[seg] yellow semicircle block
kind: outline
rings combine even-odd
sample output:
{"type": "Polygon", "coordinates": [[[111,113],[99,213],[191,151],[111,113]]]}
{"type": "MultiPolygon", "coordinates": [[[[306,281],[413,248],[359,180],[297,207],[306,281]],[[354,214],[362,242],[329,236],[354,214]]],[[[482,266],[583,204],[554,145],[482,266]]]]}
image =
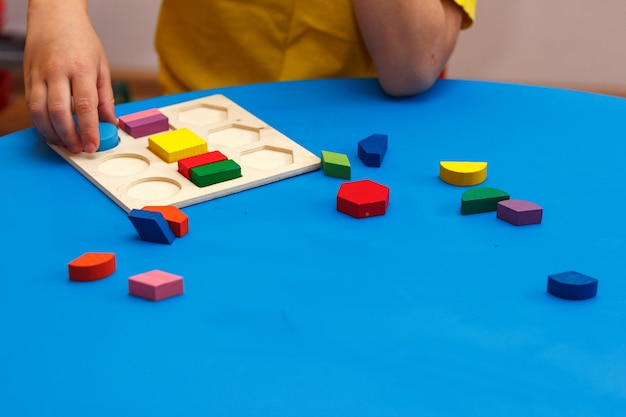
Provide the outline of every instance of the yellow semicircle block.
{"type": "Polygon", "coordinates": [[[440,161],[440,178],[446,183],[457,186],[471,186],[479,184],[486,180],[487,172],[487,162],[472,162],[450,161],[440,161]]]}

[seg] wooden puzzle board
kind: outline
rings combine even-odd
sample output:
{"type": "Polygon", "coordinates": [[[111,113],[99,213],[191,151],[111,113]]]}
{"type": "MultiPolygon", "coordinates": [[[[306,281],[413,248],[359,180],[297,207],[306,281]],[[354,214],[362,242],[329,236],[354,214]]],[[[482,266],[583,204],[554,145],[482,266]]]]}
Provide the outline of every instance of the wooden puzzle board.
{"type": "Polygon", "coordinates": [[[120,144],[112,149],[92,154],[73,154],[63,147],[51,145],[52,149],[73,166],[128,213],[135,208],[141,208],[147,205],[173,205],[181,208],[319,169],[320,158],[222,95],[213,95],[158,109],[169,118],[170,131],[186,127],[208,142],[208,151],[219,151],[241,166],[242,177],[204,187],[198,187],[178,172],[178,164],[165,162],[148,149],[148,136],[135,138],[118,128],[120,144]]]}

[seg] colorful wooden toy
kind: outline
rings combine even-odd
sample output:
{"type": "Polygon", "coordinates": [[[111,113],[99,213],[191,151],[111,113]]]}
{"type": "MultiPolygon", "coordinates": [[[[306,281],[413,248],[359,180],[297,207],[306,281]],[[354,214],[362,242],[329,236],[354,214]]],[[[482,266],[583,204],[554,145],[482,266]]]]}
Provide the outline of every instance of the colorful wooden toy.
{"type": "Polygon", "coordinates": [[[387,150],[388,144],[388,135],[374,134],[360,141],[359,140],[357,152],[358,156],[365,165],[371,167],[380,167],[387,150]]]}
{"type": "Polygon", "coordinates": [[[116,258],[114,253],[88,252],[73,260],[68,264],[69,278],[72,281],[79,281],[83,282],[99,280],[112,274],[116,268],[116,258]]]}
{"type": "Polygon", "coordinates": [[[487,174],[487,162],[468,162],[446,161],[440,161],[440,178],[446,183],[457,186],[470,186],[477,185],[485,181],[487,174]]]}
{"type": "Polygon", "coordinates": [[[190,171],[191,181],[199,187],[204,187],[241,177],[241,167],[234,161],[230,159],[194,167],[190,171]]]}
{"type": "Polygon", "coordinates": [[[134,138],[137,138],[154,134],[167,131],[169,130],[169,126],[168,117],[162,114],[158,109],[155,108],[119,117],[118,120],[120,128],[130,135],[134,138]]]}
{"type": "Polygon", "coordinates": [[[144,206],[141,210],[153,211],[161,213],[165,219],[176,237],[182,237],[188,233],[189,225],[188,216],[178,208],[174,206],[144,206]]]}
{"type": "Polygon", "coordinates": [[[339,153],[327,151],[321,151],[322,156],[321,160],[323,172],[327,176],[345,179],[351,179],[351,167],[348,155],[339,153]]]}
{"type": "Polygon", "coordinates": [[[523,200],[507,200],[498,202],[497,209],[497,218],[501,219],[517,226],[529,225],[534,224],[538,224],[542,222],[542,217],[543,209],[538,204],[523,200]]]}
{"type": "Polygon", "coordinates": [[[389,188],[385,186],[369,180],[361,180],[342,184],[339,189],[336,200],[336,206],[337,210],[356,218],[363,218],[375,216],[384,215],[388,207],[389,201],[389,188]]]}
{"type": "Polygon", "coordinates": [[[118,128],[113,124],[106,122],[99,122],[100,143],[97,151],[100,152],[106,151],[115,148],[119,143],[118,128]]]}
{"type": "Polygon", "coordinates": [[[183,277],[159,270],[153,270],[144,273],[132,276],[128,280],[128,286],[129,294],[153,301],[158,301],[178,295],[183,294],[184,290],[183,277]]]}
{"type": "Polygon", "coordinates": [[[549,294],[563,299],[572,300],[583,300],[595,297],[597,293],[598,280],[575,271],[566,272],[549,275],[548,278],[547,290],[549,294]]]}
{"type": "Polygon", "coordinates": [[[468,190],[463,193],[461,199],[461,214],[464,215],[496,211],[498,202],[509,199],[510,198],[509,194],[497,188],[485,187],[476,187],[468,190]]]}
{"type": "MultiPolygon", "coordinates": [[[[148,148],[148,139],[164,132],[134,138],[120,127],[118,131],[119,143],[113,149],[103,152],[73,154],[63,146],[48,145],[127,213],[133,209],[149,205],[185,207],[320,169],[320,158],[224,96],[216,94],[160,108],[157,110],[168,118],[170,131],[187,129],[207,143],[207,150],[199,154],[217,151],[236,162],[241,168],[241,176],[232,180],[219,182],[209,186],[199,187],[181,174],[177,163],[169,163],[164,160],[184,159],[193,155],[179,155],[169,158],[175,152],[170,143],[163,149],[157,149],[158,156],[148,148]]],[[[125,116],[121,117],[120,126],[124,126],[140,115],[136,113],[125,122],[125,116]]],[[[152,110],[147,115],[157,113],[152,110]]]]}
{"type": "Polygon", "coordinates": [[[229,159],[225,155],[218,151],[213,151],[183,159],[178,161],[178,171],[184,176],[191,181],[190,172],[192,168],[216,162],[217,162],[229,159]]]}
{"type": "Polygon", "coordinates": [[[171,244],[175,239],[175,235],[162,213],[155,211],[136,209],[132,209],[128,215],[128,217],[142,240],[156,243],[171,244]]]}
{"type": "Polygon", "coordinates": [[[148,149],[151,151],[165,162],[170,163],[176,162],[181,159],[199,155],[207,152],[208,148],[207,142],[189,129],[185,128],[179,130],[169,131],[148,137],[148,149]]]}

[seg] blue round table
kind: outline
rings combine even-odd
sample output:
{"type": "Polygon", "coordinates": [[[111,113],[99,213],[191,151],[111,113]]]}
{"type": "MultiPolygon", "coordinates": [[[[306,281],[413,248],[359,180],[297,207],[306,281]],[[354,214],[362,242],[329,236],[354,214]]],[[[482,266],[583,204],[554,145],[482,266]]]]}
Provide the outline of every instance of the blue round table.
{"type": "Polygon", "coordinates": [[[498,83],[441,80],[427,94],[407,99],[390,99],[381,93],[374,79],[274,83],[195,92],[119,105],[118,115],[164,106],[219,92],[316,154],[326,150],[349,155],[353,180],[368,179],[390,187],[389,207],[385,215],[358,220],[335,210],[336,194],[343,181],[317,171],[185,208],[191,232],[168,246],[139,240],[125,212],[43,143],[32,128],[0,138],[0,151],[4,156],[0,210],[4,240],[0,269],[0,415],[5,416],[430,416],[581,416],[623,416],[626,412],[626,217],[620,212],[624,205],[626,99],[578,92],[498,83]],[[487,186],[505,190],[513,198],[534,201],[544,209],[542,224],[516,227],[489,213],[460,216],[460,197],[467,188],[451,186],[438,179],[440,160],[488,161],[487,186]],[[155,268],[185,277],[185,294],[155,303],[128,294],[128,277],[155,268]],[[598,296],[584,301],[563,300],[546,293],[547,275],[574,270],[598,279],[598,296]],[[86,284],[68,281],[68,262],[86,252],[116,252],[117,269],[110,277],[86,284]],[[389,147],[381,168],[366,167],[357,157],[357,142],[372,134],[388,134],[389,147]]]}

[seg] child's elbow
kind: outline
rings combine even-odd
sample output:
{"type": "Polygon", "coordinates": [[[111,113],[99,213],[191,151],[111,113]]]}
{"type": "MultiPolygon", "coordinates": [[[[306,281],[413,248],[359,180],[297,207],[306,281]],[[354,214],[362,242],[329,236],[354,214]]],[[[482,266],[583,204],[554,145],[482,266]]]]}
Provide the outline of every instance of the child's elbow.
{"type": "Polygon", "coordinates": [[[430,89],[439,77],[441,70],[438,68],[422,68],[422,69],[411,71],[394,71],[387,74],[379,74],[378,79],[379,83],[383,91],[388,95],[394,97],[405,97],[418,95],[430,89]]]}

